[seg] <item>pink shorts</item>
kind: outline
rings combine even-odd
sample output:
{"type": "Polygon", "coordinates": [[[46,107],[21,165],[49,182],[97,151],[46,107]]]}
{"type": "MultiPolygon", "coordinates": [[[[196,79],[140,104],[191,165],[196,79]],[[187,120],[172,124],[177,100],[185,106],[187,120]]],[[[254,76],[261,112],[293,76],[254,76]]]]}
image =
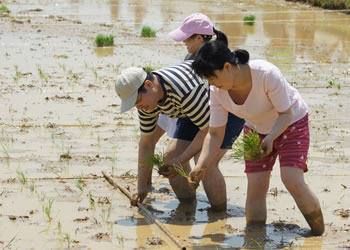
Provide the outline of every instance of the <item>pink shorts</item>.
{"type": "MultiPolygon", "coordinates": [[[[308,118],[308,113],[303,118],[292,124],[277,138],[273,141],[273,148],[272,153],[257,162],[249,161],[245,160],[245,173],[252,173],[264,171],[271,171],[278,155],[281,167],[292,167],[299,168],[306,172],[308,171],[307,164],[306,164],[310,141],[308,118]]],[[[244,134],[248,133],[251,129],[246,126],[244,128],[244,134]]],[[[259,134],[261,141],[266,135],[259,134]]]]}

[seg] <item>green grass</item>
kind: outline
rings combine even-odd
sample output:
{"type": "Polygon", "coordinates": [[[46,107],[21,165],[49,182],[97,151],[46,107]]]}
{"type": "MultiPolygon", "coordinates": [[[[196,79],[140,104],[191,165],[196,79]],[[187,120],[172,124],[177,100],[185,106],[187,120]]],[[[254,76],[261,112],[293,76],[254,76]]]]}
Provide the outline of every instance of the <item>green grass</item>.
{"type": "Polygon", "coordinates": [[[18,83],[19,80],[22,74],[21,73],[19,70],[18,65],[14,65],[15,71],[15,76],[13,78],[16,84],[17,83],[18,83]]]}
{"type": "Polygon", "coordinates": [[[7,6],[3,5],[1,6],[0,7],[0,13],[10,13],[10,11],[7,6]]]}
{"type": "Polygon", "coordinates": [[[149,26],[147,25],[145,26],[143,26],[141,32],[141,37],[156,37],[156,31],[149,26]]]}
{"type": "Polygon", "coordinates": [[[112,35],[98,34],[95,39],[95,43],[97,47],[101,47],[114,46],[114,36],[112,35]]]}
{"type": "Polygon", "coordinates": [[[44,71],[42,70],[41,66],[38,65],[37,67],[40,78],[42,81],[47,83],[48,81],[48,77],[44,71]]]}
{"type": "Polygon", "coordinates": [[[182,176],[186,178],[188,177],[187,173],[186,173],[181,165],[178,165],[166,166],[164,162],[164,156],[161,154],[153,154],[148,157],[148,161],[149,167],[154,168],[158,171],[158,174],[161,171],[168,171],[169,166],[170,167],[174,168],[175,171],[182,176]]]}
{"type": "Polygon", "coordinates": [[[16,170],[17,176],[17,177],[21,182],[24,186],[25,185],[27,184],[27,179],[24,173],[19,169],[16,170]]]}
{"type": "Polygon", "coordinates": [[[147,72],[151,72],[155,70],[156,69],[151,66],[144,66],[143,69],[147,72]]]}
{"type": "Polygon", "coordinates": [[[88,196],[89,198],[90,207],[93,208],[95,208],[95,198],[94,200],[93,196],[89,190],[88,196]]]}
{"type": "Polygon", "coordinates": [[[66,55],[62,54],[63,55],[56,55],[53,57],[58,58],[66,59],[70,58],[66,55]]]}
{"type": "Polygon", "coordinates": [[[254,16],[256,15],[247,15],[243,18],[244,24],[253,26],[255,22],[256,17],[254,16]]]}
{"type": "Polygon", "coordinates": [[[84,181],[82,177],[83,176],[79,176],[76,182],[76,187],[81,191],[83,191],[84,187],[84,181]]]}
{"type": "Polygon", "coordinates": [[[259,135],[254,131],[252,130],[246,134],[244,134],[242,138],[240,138],[234,143],[233,147],[234,153],[232,154],[233,158],[237,159],[241,159],[244,158],[245,160],[256,161],[260,159],[262,154],[262,149],[261,147],[259,135]]]}
{"type": "Polygon", "coordinates": [[[54,200],[48,200],[46,204],[43,204],[42,209],[44,213],[44,214],[48,220],[50,222],[51,222],[53,218],[51,216],[51,212],[53,201],[54,200]]]}

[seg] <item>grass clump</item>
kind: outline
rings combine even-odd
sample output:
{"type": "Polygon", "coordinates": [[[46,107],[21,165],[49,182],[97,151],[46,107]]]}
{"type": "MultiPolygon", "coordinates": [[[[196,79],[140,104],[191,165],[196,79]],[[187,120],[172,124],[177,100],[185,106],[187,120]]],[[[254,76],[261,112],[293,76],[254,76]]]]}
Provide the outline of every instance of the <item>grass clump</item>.
{"type": "Polygon", "coordinates": [[[254,25],[256,17],[254,16],[256,15],[247,15],[243,18],[244,24],[252,26],[254,25]]]}
{"type": "Polygon", "coordinates": [[[246,135],[245,133],[241,139],[236,141],[233,146],[234,152],[232,155],[234,159],[240,159],[244,158],[246,160],[253,161],[257,161],[261,159],[262,153],[260,138],[257,132],[250,130],[246,135]]]}
{"type": "Polygon", "coordinates": [[[142,68],[145,70],[143,71],[150,72],[151,72],[155,70],[156,69],[151,66],[146,66],[142,68]]]}
{"type": "Polygon", "coordinates": [[[10,11],[7,6],[3,5],[1,6],[0,7],[0,13],[10,13],[10,11]]]}
{"type": "Polygon", "coordinates": [[[112,35],[98,34],[95,39],[95,43],[97,47],[103,47],[110,46],[114,46],[114,36],[112,35]]]}
{"type": "Polygon", "coordinates": [[[145,26],[143,26],[141,32],[141,37],[156,37],[156,31],[149,26],[147,25],[145,26]]]}
{"type": "Polygon", "coordinates": [[[161,154],[153,154],[148,157],[149,166],[152,168],[156,168],[158,172],[158,173],[165,172],[169,171],[169,168],[173,167],[175,171],[180,175],[186,178],[188,177],[187,173],[186,173],[181,165],[174,164],[170,166],[165,164],[164,161],[164,156],[161,154]]]}

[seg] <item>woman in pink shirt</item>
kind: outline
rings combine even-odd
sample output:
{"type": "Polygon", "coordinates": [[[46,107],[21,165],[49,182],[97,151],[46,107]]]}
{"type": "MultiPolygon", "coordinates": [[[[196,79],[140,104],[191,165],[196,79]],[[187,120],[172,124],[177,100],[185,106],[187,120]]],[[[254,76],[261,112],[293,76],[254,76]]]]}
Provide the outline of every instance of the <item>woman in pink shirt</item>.
{"type": "Polygon", "coordinates": [[[208,162],[210,162],[212,153],[216,152],[223,137],[227,121],[227,112],[231,112],[239,117],[244,118],[246,122],[244,130],[245,134],[252,130],[256,131],[262,140],[263,156],[256,162],[245,160],[245,171],[248,181],[248,186],[246,202],[246,225],[265,224],[267,215],[266,202],[266,196],[269,186],[270,175],[277,156],[279,157],[282,181],[287,189],[294,199],[309,225],[314,235],[322,235],[324,231],[323,217],[319,202],[315,195],[304,181],[304,172],[308,171],[306,163],[310,140],[308,121],[308,107],[296,89],[290,85],[277,67],[265,60],[249,60],[249,53],[243,49],[232,52],[219,41],[209,41],[200,48],[192,65],[195,72],[208,79],[210,86],[210,108],[211,112],[209,132],[205,139],[201,154],[196,166],[189,175],[189,182],[195,189],[205,174],[208,162]]]}

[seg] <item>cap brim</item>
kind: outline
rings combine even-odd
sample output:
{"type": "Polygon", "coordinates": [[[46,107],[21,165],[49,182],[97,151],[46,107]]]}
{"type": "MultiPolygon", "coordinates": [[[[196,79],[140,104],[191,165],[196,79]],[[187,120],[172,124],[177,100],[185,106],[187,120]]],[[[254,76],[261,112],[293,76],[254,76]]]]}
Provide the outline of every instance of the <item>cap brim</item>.
{"type": "Polygon", "coordinates": [[[137,98],[138,91],[136,91],[136,92],[132,94],[129,98],[123,101],[122,101],[120,109],[120,113],[123,113],[129,110],[134,107],[136,102],[137,98]]]}
{"type": "Polygon", "coordinates": [[[187,33],[183,32],[180,28],[177,28],[177,29],[170,32],[169,35],[174,41],[181,42],[188,38],[192,35],[191,33],[187,33]]]}

